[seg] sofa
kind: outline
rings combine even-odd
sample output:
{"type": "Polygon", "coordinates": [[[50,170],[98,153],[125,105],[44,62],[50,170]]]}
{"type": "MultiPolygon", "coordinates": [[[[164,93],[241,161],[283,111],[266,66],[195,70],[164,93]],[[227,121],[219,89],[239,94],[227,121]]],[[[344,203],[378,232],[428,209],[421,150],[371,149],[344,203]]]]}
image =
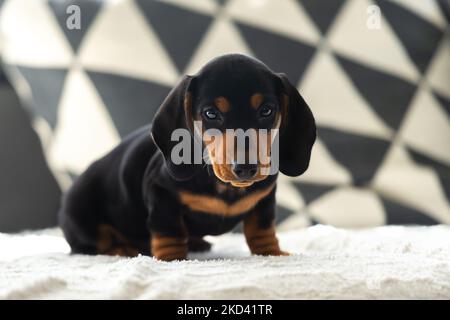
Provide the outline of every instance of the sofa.
{"type": "Polygon", "coordinates": [[[279,200],[279,223],[305,226],[319,223],[345,227],[360,227],[390,224],[434,224],[450,222],[449,200],[450,194],[449,165],[450,159],[448,115],[449,95],[448,78],[446,1],[429,1],[421,6],[382,0],[375,2],[382,12],[379,29],[371,29],[371,1],[282,1],[276,4],[266,0],[187,3],[183,1],[15,1],[3,4],[2,24],[4,68],[21,98],[22,105],[7,103],[1,127],[8,132],[28,134],[22,143],[15,143],[19,137],[6,139],[25,154],[13,155],[14,151],[6,147],[3,168],[9,181],[3,180],[4,211],[18,218],[2,220],[17,221],[17,226],[1,224],[0,230],[7,231],[55,224],[54,215],[61,191],[94,160],[116,145],[126,134],[149,122],[166,94],[182,74],[195,72],[212,57],[229,52],[240,52],[257,57],[279,72],[286,72],[311,106],[317,120],[319,138],[315,146],[310,169],[303,177],[282,182],[279,200]],[[80,30],[65,27],[70,14],[65,11],[71,5],[79,5],[83,23],[80,30]],[[29,205],[36,211],[27,224],[24,214],[27,204],[16,199],[28,188],[29,205]],[[34,137],[30,123],[40,138],[42,152],[34,137]],[[172,21],[190,21],[188,28],[172,21]],[[15,162],[32,160],[33,164],[15,162]]]}
{"type": "MultiPolygon", "coordinates": [[[[417,250],[418,255],[403,263],[418,261],[431,249],[438,257],[447,240],[421,248],[419,239],[427,232],[434,233],[433,239],[442,239],[450,220],[450,37],[449,29],[450,5],[447,0],[406,1],[400,0],[192,0],[7,0],[0,3],[0,43],[2,62],[0,98],[0,140],[2,144],[0,162],[0,232],[7,233],[28,230],[20,239],[49,239],[51,251],[62,255],[55,258],[41,257],[44,265],[57,260],[66,262],[68,249],[58,229],[40,230],[57,226],[56,215],[61,195],[92,161],[104,154],[135,129],[150,122],[163,99],[182,75],[194,73],[211,58],[226,53],[237,52],[256,57],[278,72],[286,72],[311,107],[319,128],[309,170],[299,178],[280,177],[277,191],[277,227],[288,245],[314,257],[314,248],[324,255],[341,248],[350,254],[360,239],[374,240],[381,252],[417,250]],[[403,242],[388,247],[376,234],[398,242],[392,232],[405,235],[412,245],[403,242]],[[312,239],[323,239],[322,245],[314,246],[312,239]],[[311,246],[302,246],[295,234],[311,246]],[[81,19],[77,28],[77,13],[81,19]]],[[[215,297],[231,297],[239,291],[242,297],[328,297],[324,291],[314,295],[311,290],[264,293],[262,288],[246,291],[245,286],[228,291],[224,288],[215,297]]],[[[225,244],[238,242],[240,229],[236,228],[235,235],[226,235],[212,254],[192,257],[201,260],[223,257],[241,259],[241,248],[234,253],[225,244]]],[[[373,291],[364,278],[359,278],[364,288],[347,296],[341,288],[329,297],[383,297],[383,291],[373,291]]],[[[152,258],[144,257],[128,262],[115,258],[97,257],[96,263],[114,264],[120,270],[128,263],[138,269],[152,258]]],[[[154,291],[150,279],[141,297],[196,297],[168,290],[154,291]]],[[[44,286],[68,288],[61,275],[55,279],[42,281],[44,286]]],[[[117,284],[119,291],[105,297],[137,298],[117,284]]],[[[301,254],[286,259],[293,271],[302,261],[301,254]]],[[[4,243],[21,243],[17,235],[4,235],[4,243]]],[[[429,296],[448,297],[449,291],[435,289],[429,296]]],[[[362,266],[367,260],[359,260],[368,251],[353,250],[362,266]]],[[[10,289],[3,297],[34,297],[23,293],[14,295],[10,289]]],[[[397,295],[393,288],[390,297],[408,297],[407,289],[397,295]]],[[[382,263],[387,256],[376,255],[369,258],[382,263]]],[[[197,293],[202,297],[212,293],[201,287],[197,293]]],[[[71,266],[76,269],[86,261],[81,258],[71,266]]],[[[129,277],[124,280],[127,286],[138,286],[129,277]]],[[[181,263],[173,266],[189,271],[188,264],[181,263]]],[[[437,286],[443,282],[440,277],[429,282],[437,286]]],[[[262,260],[245,260],[258,266],[262,260]]],[[[270,261],[270,267],[276,268],[278,260],[270,261]]],[[[264,282],[265,290],[274,285],[270,282],[264,282]]],[[[22,257],[11,251],[10,259],[22,257]]],[[[51,289],[46,297],[57,297],[51,289]]],[[[205,272],[216,262],[208,262],[205,272]]],[[[39,280],[29,276],[30,284],[39,280]]],[[[191,285],[195,280],[182,278],[191,285]]],[[[405,280],[399,276],[396,285],[405,280]]]]}

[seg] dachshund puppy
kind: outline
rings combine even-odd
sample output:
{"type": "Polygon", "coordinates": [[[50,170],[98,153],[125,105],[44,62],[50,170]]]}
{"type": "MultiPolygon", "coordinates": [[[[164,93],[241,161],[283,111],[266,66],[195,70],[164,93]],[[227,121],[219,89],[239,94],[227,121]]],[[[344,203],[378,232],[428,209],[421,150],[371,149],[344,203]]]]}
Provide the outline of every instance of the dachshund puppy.
{"type": "MultiPolygon", "coordinates": [[[[243,154],[246,161],[253,150],[245,144],[239,148],[232,144],[225,132],[229,129],[263,129],[276,133],[279,143],[277,150],[279,171],[288,176],[299,176],[308,168],[311,152],[316,136],[315,122],[309,107],[284,74],[274,73],[260,61],[237,53],[219,57],[206,64],[196,75],[184,77],[165,99],[151,124],[132,133],[107,155],[92,164],[74,183],[64,197],[59,214],[59,222],[73,253],[133,256],[142,253],[167,261],[186,258],[188,251],[208,251],[211,245],[202,238],[206,235],[218,235],[229,231],[242,221],[246,241],[253,255],[286,255],[279,246],[275,233],[275,197],[277,173],[268,173],[260,156],[254,161],[238,162],[234,153],[243,154]],[[185,150],[181,157],[190,161],[174,161],[174,150],[179,142],[172,135],[177,130],[187,131],[192,148],[200,147],[200,162],[197,153],[185,150]],[[210,140],[197,137],[195,124],[200,124],[202,130],[217,132],[210,140]]],[[[274,138],[270,132],[257,141],[274,138]]]]}

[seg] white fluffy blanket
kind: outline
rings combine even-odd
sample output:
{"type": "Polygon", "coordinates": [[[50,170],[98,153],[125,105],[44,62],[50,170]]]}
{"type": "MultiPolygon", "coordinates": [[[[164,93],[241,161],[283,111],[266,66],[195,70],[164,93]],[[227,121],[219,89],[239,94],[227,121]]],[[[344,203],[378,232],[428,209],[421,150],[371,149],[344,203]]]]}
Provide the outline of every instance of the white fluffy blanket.
{"type": "Polygon", "coordinates": [[[68,255],[68,247],[58,230],[51,230],[13,235],[0,234],[0,298],[7,299],[168,299],[244,299],[330,299],[343,298],[347,299],[436,298],[450,298],[450,227],[444,226],[428,227],[381,227],[373,229],[353,231],[321,226],[315,226],[303,230],[280,233],[281,247],[295,254],[285,257],[266,257],[250,256],[241,235],[226,235],[210,239],[215,243],[213,251],[206,254],[191,255],[190,260],[170,263],[157,261],[149,257],[126,258],[99,256],[68,255]]]}

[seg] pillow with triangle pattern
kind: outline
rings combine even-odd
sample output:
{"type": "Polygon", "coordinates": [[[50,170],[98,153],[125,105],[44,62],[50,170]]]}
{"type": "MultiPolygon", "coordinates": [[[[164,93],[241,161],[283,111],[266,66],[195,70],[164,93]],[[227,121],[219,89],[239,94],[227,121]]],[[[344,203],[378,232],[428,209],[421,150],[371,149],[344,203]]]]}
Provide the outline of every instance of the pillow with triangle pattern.
{"type": "Polygon", "coordinates": [[[216,0],[189,1],[177,0],[154,1],[143,0],[5,0],[1,9],[0,20],[4,65],[19,95],[33,116],[33,126],[40,136],[48,162],[60,184],[65,187],[94,160],[115,146],[123,136],[150,121],[165,96],[182,75],[195,73],[209,59],[225,53],[238,52],[257,57],[278,72],[285,72],[311,106],[318,125],[318,140],[314,148],[310,168],[302,177],[291,179],[281,176],[278,191],[278,228],[287,229],[321,223],[344,227],[367,227],[388,224],[421,224],[450,223],[450,65],[449,6],[446,0],[411,1],[399,0],[285,0],[278,1],[216,0]],[[67,23],[78,11],[80,15],[79,28],[67,23]]]}

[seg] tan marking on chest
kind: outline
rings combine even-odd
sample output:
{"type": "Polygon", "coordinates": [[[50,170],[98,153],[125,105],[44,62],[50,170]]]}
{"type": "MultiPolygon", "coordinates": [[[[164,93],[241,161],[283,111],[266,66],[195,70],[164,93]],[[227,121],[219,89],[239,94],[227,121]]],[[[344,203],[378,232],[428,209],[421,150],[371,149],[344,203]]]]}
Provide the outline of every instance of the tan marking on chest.
{"type": "Polygon", "coordinates": [[[214,101],[217,107],[222,113],[226,113],[226,112],[230,111],[231,106],[229,101],[224,97],[220,96],[222,97],[217,97],[214,101]]]}
{"type": "Polygon", "coordinates": [[[184,191],[179,192],[180,201],[190,209],[189,210],[225,216],[235,216],[246,212],[254,208],[258,202],[268,195],[273,190],[275,183],[265,189],[256,191],[255,191],[233,203],[228,203],[219,198],[205,195],[195,194],[190,192],[184,191]]]}

